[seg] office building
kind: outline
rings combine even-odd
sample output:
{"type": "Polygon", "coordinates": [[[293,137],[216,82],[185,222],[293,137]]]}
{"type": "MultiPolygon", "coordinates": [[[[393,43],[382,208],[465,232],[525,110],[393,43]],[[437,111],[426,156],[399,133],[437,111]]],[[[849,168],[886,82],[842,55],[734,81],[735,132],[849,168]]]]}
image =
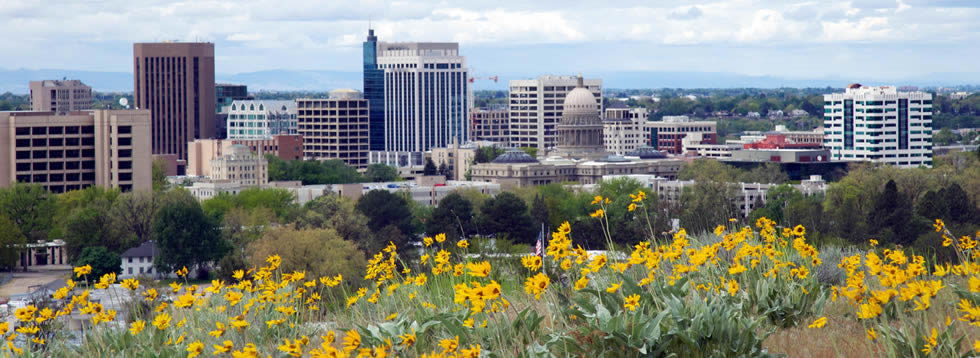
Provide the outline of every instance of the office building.
{"type": "Polygon", "coordinates": [[[266,139],[276,135],[286,134],[284,135],[297,134],[298,123],[297,119],[296,102],[291,100],[235,100],[227,109],[227,139],[266,139]]]}
{"type": "Polygon", "coordinates": [[[491,109],[483,108],[478,109],[474,109],[470,112],[471,140],[476,141],[485,141],[497,143],[505,146],[509,144],[510,135],[509,110],[502,108],[491,109]]]}
{"type": "Polygon", "coordinates": [[[328,99],[297,99],[298,115],[298,130],[303,139],[303,151],[306,158],[323,160],[332,159],[339,159],[352,166],[359,168],[367,168],[370,149],[369,128],[370,124],[369,103],[358,91],[348,89],[331,91],[328,99]]]}
{"type": "MultiPolygon", "coordinates": [[[[577,76],[541,76],[536,79],[509,81],[510,140],[511,146],[540,148],[544,150],[552,150],[557,144],[557,126],[563,116],[563,109],[562,104],[566,95],[577,86],[577,76]]],[[[602,111],[602,81],[598,79],[584,79],[584,85],[592,94],[597,101],[596,105],[598,110],[602,111]]]]}
{"type": "Polygon", "coordinates": [[[178,160],[186,160],[187,143],[196,139],[215,137],[216,95],[214,77],[214,43],[203,43],[162,42],[164,43],[134,43],[134,104],[136,108],[151,110],[152,126],[151,146],[153,154],[174,154],[178,160]]]}
{"type": "Polygon", "coordinates": [[[151,189],[150,112],[146,110],[95,110],[91,111],[71,112],[61,115],[50,112],[0,112],[0,187],[6,187],[15,182],[40,184],[50,191],[58,193],[94,186],[118,188],[124,191],[151,189]]]}
{"type": "Polygon", "coordinates": [[[219,157],[228,152],[233,145],[243,145],[261,157],[270,154],[284,160],[299,160],[303,158],[303,150],[302,135],[276,135],[266,139],[200,139],[189,143],[186,172],[187,176],[210,176],[210,164],[212,159],[219,157]]]}
{"type": "MultiPolygon", "coordinates": [[[[459,54],[458,43],[396,43],[376,42],[376,54],[377,68],[383,72],[383,107],[384,119],[381,127],[383,131],[383,152],[424,152],[433,147],[445,147],[454,140],[464,142],[469,140],[468,111],[471,105],[468,82],[468,71],[464,57],[459,54]]],[[[373,95],[377,89],[371,87],[368,92],[373,95]]],[[[371,123],[372,129],[376,123],[371,123]]]]}
{"type": "Polygon", "coordinates": [[[832,160],[855,161],[864,160],[889,164],[901,167],[931,167],[933,151],[932,140],[932,97],[930,93],[916,91],[910,92],[899,91],[893,86],[874,87],[851,84],[846,88],[844,93],[824,94],[824,146],[831,150],[832,160]]]}
{"type": "Polygon", "coordinates": [[[215,131],[215,138],[219,139],[223,139],[227,137],[227,126],[228,114],[227,110],[229,110],[232,102],[236,100],[250,100],[254,98],[248,95],[246,85],[228,84],[219,83],[215,85],[216,96],[215,94],[216,104],[215,131]]]}
{"type": "Polygon", "coordinates": [[[676,118],[672,118],[661,121],[650,121],[646,122],[645,139],[650,146],[671,154],[681,154],[683,150],[683,140],[688,134],[695,133],[701,133],[702,137],[701,144],[717,144],[716,121],[692,121],[688,119],[676,118]]]}
{"type": "Polygon", "coordinates": [[[378,66],[378,43],[373,29],[369,29],[368,35],[363,45],[363,97],[368,100],[369,108],[369,147],[371,151],[385,151],[385,71],[378,66]]]}
{"type": "Polygon", "coordinates": [[[263,185],[268,183],[268,163],[265,158],[251,151],[247,146],[237,144],[231,146],[226,153],[211,160],[211,167],[210,178],[217,181],[225,181],[247,186],[254,186],[263,185]]]}
{"type": "Polygon", "coordinates": [[[248,93],[246,85],[220,83],[215,84],[216,113],[221,113],[223,108],[223,107],[231,105],[234,100],[249,100],[253,99],[248,93]]]}
{"type": "Polygon", "coordinates": [[[76,111],[80,111],[92,109],[93,101],[91,88],[78,80],[45,80],[41,81],[30,81],[29,86],[30,90],[31,110],[39,112],[54,112],[60,114],[76,111]]]}
{"type": "Polygon", "coordinates": [[[644,130],[648,117],[648,111],[644,108],[630,108],[623,103],[615,100],[610,106],[606,108],[603,120],[603,137],[607,152],[619,155],[624,155],[635,150],[644,145],[644,130]]]}
{"type": "Polygon", "coordinates": [[[479,145],[475,143],[469,143],[462,145],[453,142],[449,147],[441,148],[432,148],[431,153],[431,158],[434,164],[440,169],[444,164],[449,171],[448,179],[455,180],[464,180],[469,169],[475,158],[477,150],[479,150],[479,145]]]}

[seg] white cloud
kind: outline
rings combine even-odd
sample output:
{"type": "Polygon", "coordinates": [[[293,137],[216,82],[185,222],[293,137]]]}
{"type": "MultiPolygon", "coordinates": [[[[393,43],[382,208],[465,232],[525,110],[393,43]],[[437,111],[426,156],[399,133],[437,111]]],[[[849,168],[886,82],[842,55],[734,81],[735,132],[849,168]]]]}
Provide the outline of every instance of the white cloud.
{"type": "Polygon", "coordinates": [[[888,25],[888,18],[884,17],[865,17],[855,21],[843,20],[836,22],[822,22],[823,33],[822,40],[831,42],[842,41],[864,41],[888,38],[892,30],[888,25]]]}

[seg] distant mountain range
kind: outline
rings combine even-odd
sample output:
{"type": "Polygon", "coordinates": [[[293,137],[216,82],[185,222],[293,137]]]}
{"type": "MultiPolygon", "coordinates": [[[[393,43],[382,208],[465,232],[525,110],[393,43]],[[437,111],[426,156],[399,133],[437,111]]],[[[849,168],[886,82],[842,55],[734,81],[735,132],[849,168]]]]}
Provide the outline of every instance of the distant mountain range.
{"type": "MultiPolygon", "coordinates": [[[[730,73],[688,72],[594,72],[586,77],[601,77],[605,88],[738,88],[743,87],[766,88],[789,87],[841,87],[853,82],[876,85],[910,85],[922,87],[972,85],[980,83],[980,73],[940,73],[916,77],[894,79],[870,78],[847,79],[843,78],[797,79],[772,76],[754,76],[730,73]]],[[[362,89],[361,72],[305,70],[267,70],[263,71],[229,74],[216,74],[217,82],[247,84],[250,91],[268,90],[273,91],[326,91],[341,88],[362,89]]],[[[34,80],[67,78],[80,80],[101,92],[131,92],[133,84],[132,72],[106,72],[50,69],[32,70],[23,69],[11,70],[0,69],[0,92],[28,93],[28,81],[34,80]]],[[[507,90],[507,80],[534,78],[537,74],[498,74],[498,82],[484,79],[474,80],[473,89],[507,90]]]]}

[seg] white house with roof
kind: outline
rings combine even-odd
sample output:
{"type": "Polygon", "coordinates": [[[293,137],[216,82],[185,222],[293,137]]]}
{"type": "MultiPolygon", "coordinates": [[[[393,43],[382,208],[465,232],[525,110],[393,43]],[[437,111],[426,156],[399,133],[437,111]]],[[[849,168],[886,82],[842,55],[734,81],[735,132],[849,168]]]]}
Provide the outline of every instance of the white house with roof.
{"type": "Polygon", "coordinates": [[[138,246],[125,251],[121,256],[121,270],[120,278],[148,277],[151,276],[160,277],[153,265],[154,259],[158,252],[153,241],[147,241],[138,246]]]}

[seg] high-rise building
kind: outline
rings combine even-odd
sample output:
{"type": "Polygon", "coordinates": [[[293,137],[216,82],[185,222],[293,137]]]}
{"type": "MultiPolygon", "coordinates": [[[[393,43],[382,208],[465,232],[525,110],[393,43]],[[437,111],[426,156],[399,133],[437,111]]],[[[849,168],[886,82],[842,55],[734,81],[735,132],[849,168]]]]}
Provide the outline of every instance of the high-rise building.
{"type": "Polygon", "coordinates": [[[510,125],[509,121],[508,110],[504,108],[495,108],[491,109],[482,108],[478,109],[473,109],[470,113],[470,123],[471,127],[470,134],[471,140],[476,141],[485,141],[497,143],[506,146],[509,142],[510,137],[509,132],[510,125]]]}
{"type": "Polygon", "coordinates": [[[932,167],[932,94],[918,91],[905,92],[889,86],[867,87],[852,83],[846,88],[844,93],[824,94],[824,146],[831,150],[832,160],[865,160],[890,164],[901,167],[932,167]]]}
{"type": "MultiPolygon", "coordinates": [[[[557,132],[556,128],[563,115],[562,103],[567,93],[576,88],[577,76],[541,76],[536,79],[524,80],[510,80],[509,85],[509,98],[510,142],[511,146],[541,148],[547,150],[552,149],[556,144],[557,132]]],[[[596,97],[598,111],[602,109],[602,81],[598,79],[585,79],[583,85],[596,97]]]]}
{"type": "Polygon", "coordinates": [[[67,113],[60,115],[50,112],[0,112],[0,187],[5,187],[15,182],[40,184],[50,191],[59,193],[94,186],[118,188],[124,191],[151,189],[150,112],[146,110],[96,110],[67,113]]]}
{"type": "Polygon", "coordinates": [[[214,43],[202,43],[162,42],[164,43],[134,43],[134,105],[139,109],[149,109],[152,113],[152,134],[151,141],[153,154],[173,154],[180,160],[186,160],[187,143],[196,139],[214,137],[216,128],[215,121],[216,110],[214,72],[214,43]]]}
{"type": "Polygon", "coordinates": [[[303,150],[306,158],[325,160],[330,159],[339,159],[352,166],[359,168],[366,168],[368,164],[368,156],[370,151],[369,136],[369,103],[358,91],[348,89],[331,91],[328,99],[297,99],[298,115],[298,130],[303,139],[303,150]]]}
{"type": "Polygon", "coordinates": [[[93,101],[91,88],[78,80],[45,80],[41,81],[30,81],[29,85],[30,89],[31,110],[41,112],[53,112],[62,114],[73,111],[79,111],[92,109],[93,101]]]}
{"type": "Polygon", "coordinates": [[[644,130],[648,117],[648,112],[646,108],[630,108],[621,102],[615,101],[606,108],[603,120],[603,133],[605,146],[607,151],[619,155],[625,155],[644,145],[644,130]]]}
{"type": "Polygon", "coordinates": [[[235,100],[228,108],[227,139],[251,139],[270,138],[275,135],[284,134],[297,134],[297,121],[296,102],[291,100],[235,100]]]}
{"type": "Polygon", "coordinates": [[[384,70],[379,68],[377,59],[378,55],[377,37],[374,34],[374,30],[369,28],[369,33],[363,45],[363,97],[368,100],[369,108],[369,134],[370,150],[375,151],[385,151],[385,109],[384,103],[385,98],[384,75],[384,70]]]}
{"type": "MultiPolygon", "coordinates": [[[[379,129],[383,132],[383,152],[424,152],[433,147],[445,147],[453,141],[464,142],[469,140],[468,112],[471,102],[468,84],[468,71],[464,57],[459,54],[458,43],[392,43],[369,41],[365,43],[365,68],[369,67],[370,44],[375,43],[375,56],[378,70],[382,71],[383,105],[380,109],[384,115],[381,128],[376,126],[377,117],[372,117],[371,130],[375,135],[379,129]]],[[[366,83],[366,89],[373,97],[377,90],[376,84],[366,83]]],[[[365,70],[366,81],[378,73],[365,70]]],[[[374,112],[375,98],[368,98],[374,112]]]]}

